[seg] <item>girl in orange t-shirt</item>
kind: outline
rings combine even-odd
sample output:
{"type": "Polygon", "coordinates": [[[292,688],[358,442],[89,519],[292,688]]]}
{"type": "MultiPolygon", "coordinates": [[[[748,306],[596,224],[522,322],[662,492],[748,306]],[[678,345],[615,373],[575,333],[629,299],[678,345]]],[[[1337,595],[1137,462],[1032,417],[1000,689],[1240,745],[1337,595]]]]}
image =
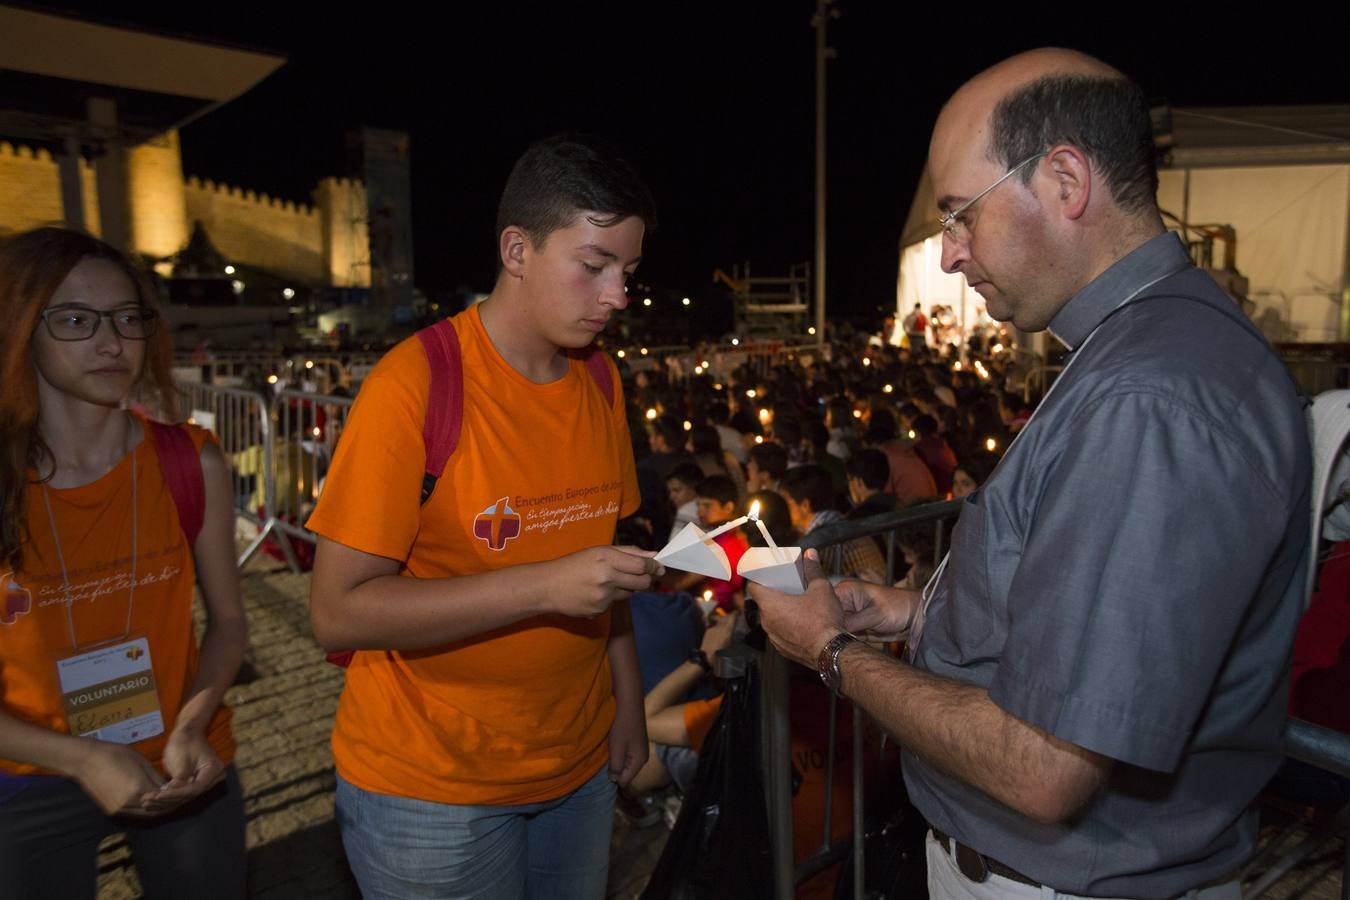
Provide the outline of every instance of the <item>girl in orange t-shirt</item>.
{"type": "Polygon", "coordinates": [[[229,476],[222,453],[201,429],[187,429],[204,475],[202,525],[190,547],[146,421],[124,409],[129,394],[140,384],[168,407],[173,401],[167,334],[159,327],[153,294],[126,258],[108,244],[72,230],[42,227],[0,243],[0,314],[7,325],[0,356],[0,589],[0,896],[95,897],[97,845],[108,833],[127,832],[146,896],[241,897],[245,880],[242,793],[231,763],[234,747],[222,698],[242,659],[246,634],[233,551],[229,476]],[[210,618],[199,652],[193,633],[192,595],[199,581],[210,618]]]}

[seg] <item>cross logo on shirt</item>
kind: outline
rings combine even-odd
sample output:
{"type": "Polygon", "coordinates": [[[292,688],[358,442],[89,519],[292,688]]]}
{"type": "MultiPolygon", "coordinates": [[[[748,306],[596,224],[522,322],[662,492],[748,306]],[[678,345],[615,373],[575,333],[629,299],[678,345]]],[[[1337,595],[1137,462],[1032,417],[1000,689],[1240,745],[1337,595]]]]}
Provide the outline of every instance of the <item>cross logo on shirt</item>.
{"type": "Polygon", "coordinates": [[[521,517],[508,506],[508,497],[501,497],[495,504],[476,516],[473,525],[473,534],[487,543],[491,550],[502,551],[508,541],[518,537],[521,531],[521,517]]]}
{"type": "Polygon", "coordinates": [[[18,616],[32,612],[32,593],[19,585],[15,579],[13,572],[8,572],[0,580],[4,586],[4,596],[3,607],[0,607],[0,624],[11,625],[17,621],[18,616]]]}

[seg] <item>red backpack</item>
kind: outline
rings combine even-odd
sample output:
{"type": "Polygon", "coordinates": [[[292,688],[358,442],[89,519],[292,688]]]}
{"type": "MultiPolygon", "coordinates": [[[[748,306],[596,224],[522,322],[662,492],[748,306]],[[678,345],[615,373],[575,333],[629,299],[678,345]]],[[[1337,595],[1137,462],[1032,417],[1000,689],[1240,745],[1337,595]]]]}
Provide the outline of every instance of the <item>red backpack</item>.
{"type": "MultiPolygon", "coordinates": [[[[429,397],[442,397],[442,402],[428,404],[423,433],[426,456],[426,469],[423,479],[420,501],[424,506],[431,496],[448,460],[457,447],[463,420],[463,386],[461,349],[457,333],[450,319],[444,319],[415,333],[422,345],[430,367],[430,382],[429,397]]],[[[593,348],[583,356],[586,368],[599,387],[608,404],[612,407],[615,397],[613,378],[603,353],[593,348]]],[[[355,651],[339,651],[327,654],[328,661],[345,668],[350,662],[355,651]]]]}

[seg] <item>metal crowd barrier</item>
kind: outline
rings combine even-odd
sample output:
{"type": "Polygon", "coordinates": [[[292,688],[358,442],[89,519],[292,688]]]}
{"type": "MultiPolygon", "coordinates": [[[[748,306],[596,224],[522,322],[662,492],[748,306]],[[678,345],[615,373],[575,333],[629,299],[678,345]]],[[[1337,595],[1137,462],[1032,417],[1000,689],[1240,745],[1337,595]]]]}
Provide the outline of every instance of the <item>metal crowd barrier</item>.
{"type": "Polygon", "coordinates": [[[276,393],[271,405],[274,426],[271,450],[268,455],[275,487],[268,508],[274,529],[299,540],[314,543],[315,536],[302,526],[317,502],[338,440],[343,430],[354,398],[283,389],[276,393]]]}
{"type": "MultiPolygon", "coordinates": [[[[236,563],[242,568],[276,528],[267,515],[273,490],[272,482],[274,469],[269,456],[272,443],[272,419],[266,398],[256,392],[241,388],[189,383],[178,386],[187,399],[189,420],[215,433],[231,470],[232,496],[236,518],[252,523],[258,530],[236,563]]],[[[289,547],[283,544],[288,563],[298,569],[289,547]]]]}
{"type": "MultiPolygon", "coordinates": [[[[788,671],[793,664],[777,653],[770,643],[764,652],[760,707],[763,723],[762,769],[765,779],[774,875],[773,896],[779,900],[791,900],[796,885],[840,857],[844,847],[830,842],[832,832],[836,696],[830,698],[825,800],[822,845],[810,857],[794,864],[788,671]]],[[[935,567],[943,555],[947,523],[958,515],[962,501],[941,501],[855,521],[837,522],[821,527],[803,539],[802,549],[817,548],[826,573],[835,575],[842,545],[852,539],[886,535],[887,583],[894,583],[898,530],[933,523],[935,539],[935,567]]],[[[1350,736],[1289,717],[1284,733],[1283,746],[1285,756],[1350,779],[1350,736]]],[[[864,840],[854,839],[864,834],[864,763],[863,725],[865,713],[856,704],[853,708],[852,772],[852,834],[850,838],[853,866],[853,897],[858,900],[864,897],[865,871],[864,840]]],[[[1350,896],[1350,843],[1348,839],[1342,881],[1342,898],[1350,896]]]]}
{"type": "Polygon", "coordinates": [[[257,530],[237,561],[241,568],[269,540],[278,547],[289,568],[299,573],[303,569],[290,538],[313,543],[315,537],[302,526],[316,502],[335,447],[354,399],[292,390],[277,391],[270,399],[260,393],[242,388],[190,383],[179,385],[190,409],[190,420],[215,432],[231,468],[232,494],[236,518],[252,524],[257,530]]]}
{"type": "MultiPolygon", "coordinates": [[[[769,646],[765,650],[761,690],[761,714],[765,717],[763,757],[774,873],[774,897],[787,900],[793,897],[795,885],[837,858],[843,848],[831,843],[833,819],[833,787],[835,779],[835,725],[837,697],[830,695],[826,760],[826,785],[821,846],[809,857],[796,864],[793,858],[792,778],[789,709],[789,669],[792,664],[769,646]]],[[[802,549],[817,549],[826,574],[837,574],[843,544],[852,539],[886,536],[886,583],[895,583],[899,530],[930,525],[934,528],[934,567],[939,564],[944,551],[948,522],[958,515],[962,501],[940,501],[860,520],[835,522],[811,532],[801,542],[802,549]]],[[[853,835],[864,834],[864,774],[863,711],[855,706],[853,712],[852,764],[853,835]]],[[[863,840],[852,841],[854,898],[862,899],[865,881],[863,840]]]]}

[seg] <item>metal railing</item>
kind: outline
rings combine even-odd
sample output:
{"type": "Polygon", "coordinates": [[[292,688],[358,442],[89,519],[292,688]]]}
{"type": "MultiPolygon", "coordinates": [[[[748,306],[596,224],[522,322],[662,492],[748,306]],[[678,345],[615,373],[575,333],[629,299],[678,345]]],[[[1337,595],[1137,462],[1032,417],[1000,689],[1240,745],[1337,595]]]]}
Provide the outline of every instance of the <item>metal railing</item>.
{"type": "MultiPolygon", "coordinates": [[[[835,723],[838,698],[832,694],[829,699],[826,774],[821,846],[798,864],[793,857],[793,832],[789,670],[791,664],[769,646],[765,649],[761,687],[761,715],[765,717],[763,758],[774,872],[774,896],[783,900],[792,898],[796,884],[837,859],[843,848],[831,842],[833,830],[833,788],[835,777],[835,723]]],[[[886,584],[895,582],[900,530],[932,525],[934,536],[934,567],[940,563],[946,541],[947,523],[959,513],[962,501],[941,501],[854,521],[834,522],[812,531],[801,542],[802,549],[817,549],[826,574],[838,574],[842,546],[848,541],[884,535],[886,544],[886,584]]],[[[853,706],[852,775],[853,836],[864,834],[864,753],[863,729],[865,712],[853,706]]],[[[864,840],[852,841],[854,898],[862,898],[865,879],[864,840]]]]}
{"type": "Polygon", "coordinates": [[[242,388],[192,383],[179,385],[190,410],[189,420],[215,432],[231,468],[232,495],[236,519],[250,523],[256,530],[236,563],[241,567],[270,539],[279,549],[288,566],[297,573],[303,570],[290,538],[313,543],[316,537],[302,526],[319,495],[333,451],[353,402],[352,398],[289,390],[277,391],[272,397],[242,388]]]}

